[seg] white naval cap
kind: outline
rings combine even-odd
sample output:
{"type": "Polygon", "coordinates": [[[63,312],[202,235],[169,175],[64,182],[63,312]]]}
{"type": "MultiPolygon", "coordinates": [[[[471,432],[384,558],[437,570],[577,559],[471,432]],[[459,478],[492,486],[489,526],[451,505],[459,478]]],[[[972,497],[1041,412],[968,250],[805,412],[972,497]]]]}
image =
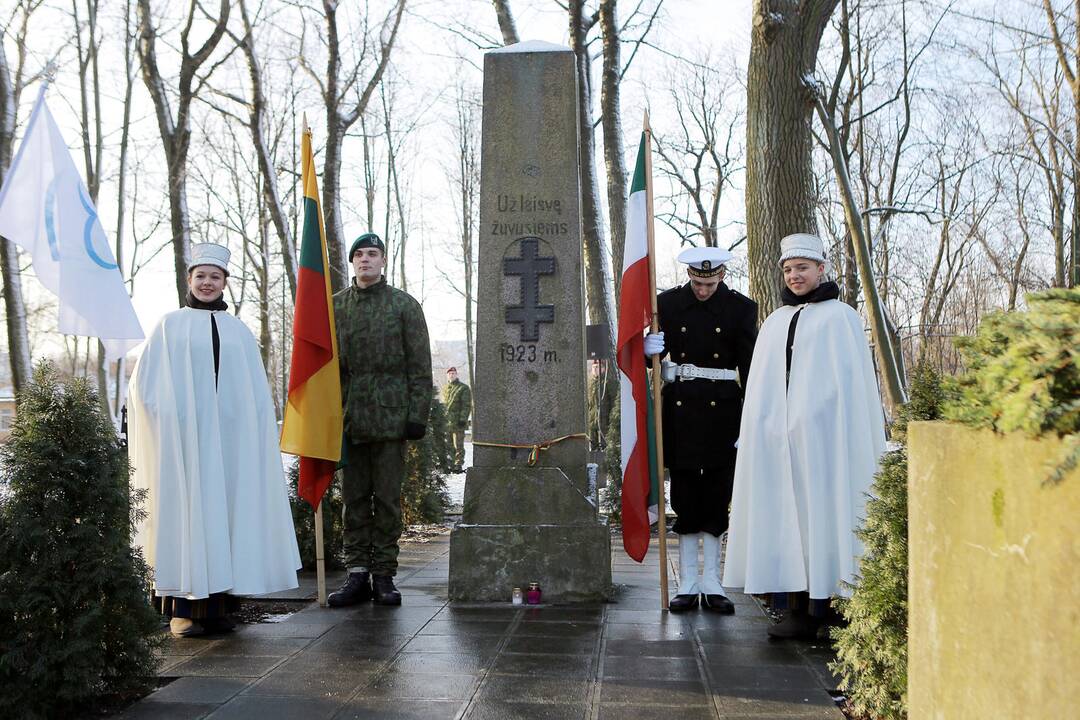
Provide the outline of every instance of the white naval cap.
{"type": "Polygon", "coordinates": [[[826,262],[823,243],[819,236],[803,233],[795,233],[782,238],[780,245],[781,254],[779,260],[781,266],[786,260],[794,258],[803,258],[822,263],[826,262]]]}
{"type": "Polygon", "coordinates": [[[724,264],[730,261],[735,257],[730,251],[716,247],[690,247],[679,253],[677,260],[688,265],[688,270],[693,276],[706,278],[719,274],[723,268],[724,264]]]}
{"type": "Polygon", "coordinates": [[[221,268],[228,276],[229,270],[229,262],[231,254],[227,247],[213,243],[200,243],[192,245],[191,252],[191,258],[188,264],[188,273],[196,266],[205,265],[212,265],[221,268]]]}

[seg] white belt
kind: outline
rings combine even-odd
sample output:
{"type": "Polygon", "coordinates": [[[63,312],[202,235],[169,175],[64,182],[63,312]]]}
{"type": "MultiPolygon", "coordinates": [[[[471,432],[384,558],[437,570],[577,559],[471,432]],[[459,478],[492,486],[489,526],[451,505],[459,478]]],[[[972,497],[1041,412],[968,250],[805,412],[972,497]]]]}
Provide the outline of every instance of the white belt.
{"type": "Polygon", "coordinates": [[[684,364],[678,365],[665,360],[662,364],[662,379],[667,382],[674,382],[677,377],[680,381],[691,380],[697,378],[715,381],[737,381],[737,372],[731,369],[711,368],[698,367],[692,364],[684,364]]]}

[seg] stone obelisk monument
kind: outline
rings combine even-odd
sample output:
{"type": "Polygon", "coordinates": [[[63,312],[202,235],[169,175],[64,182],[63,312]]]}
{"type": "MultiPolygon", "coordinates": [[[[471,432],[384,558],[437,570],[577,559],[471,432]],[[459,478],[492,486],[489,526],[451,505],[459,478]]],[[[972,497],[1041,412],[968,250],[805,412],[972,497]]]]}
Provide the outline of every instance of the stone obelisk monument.
{"type": "Polygon", "coordinates": [[[468,469],[462,519],[451,533],[449,591],[451,600],[510,601],[512,588],[539,582],[545,602],[577,602],[601,599],[610,589],[610,538],[608,526],[599,519],[586,470],[586,396],[583,275],[575,59],[571,49],[539,42],[524,42],[486,53],[484,67],[477,344],[474,393],[473,466],[468,469]],[[532,450],[550,443],[549,450],[532,450]]]}

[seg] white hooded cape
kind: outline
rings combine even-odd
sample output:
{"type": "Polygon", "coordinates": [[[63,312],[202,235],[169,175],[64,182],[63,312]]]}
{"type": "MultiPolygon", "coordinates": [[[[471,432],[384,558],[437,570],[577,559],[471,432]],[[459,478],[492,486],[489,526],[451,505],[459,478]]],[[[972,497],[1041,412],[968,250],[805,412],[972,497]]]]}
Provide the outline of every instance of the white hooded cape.
{"type": "Polygon", "coordinates": [[[154,569],[156,594],[199,599],[214,593],[261,594],[297,587],[296,570],[301,566],[282,467],[274,409],[256,342],[247,327],[232,314],[186,308],[167,314],[154,330],[133,372],[129,392],[129,455],[134,468],[134,486],[148,490],[145,520],[139,524],[136,539],[154,569]],[[219,373],[216,389],[210,316],[214,314],[220,338],[219,373]]]}
{"type": "Polygon", "coordinates": [[[762,326],[755,346],[742,416],[723,584],[750,593],[809,591],[811,599],[851,594],[841,583],[854,581],[863,546],[854,533],[864,516],[866,498],[885,447],[884,421],[875,374],[859,314],[837,299],[804,305],[796,326],[789,383],[785,392],[786,346],[790,320],[800,306],[783,306],[771,314],[762,326]]]}

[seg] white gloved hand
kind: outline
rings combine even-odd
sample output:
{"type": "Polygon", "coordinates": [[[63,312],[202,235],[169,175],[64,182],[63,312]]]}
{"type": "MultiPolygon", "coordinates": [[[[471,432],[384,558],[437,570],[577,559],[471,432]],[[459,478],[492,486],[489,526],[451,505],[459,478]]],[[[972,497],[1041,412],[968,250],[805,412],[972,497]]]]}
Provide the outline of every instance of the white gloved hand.
{"type": "Polygon", "coordinates": [[[648,333],[644,339],[644,351],[646,355],[650,357],[656,355],[663,354],[665,350],[664,337],[664,332],[648,333]]]}

